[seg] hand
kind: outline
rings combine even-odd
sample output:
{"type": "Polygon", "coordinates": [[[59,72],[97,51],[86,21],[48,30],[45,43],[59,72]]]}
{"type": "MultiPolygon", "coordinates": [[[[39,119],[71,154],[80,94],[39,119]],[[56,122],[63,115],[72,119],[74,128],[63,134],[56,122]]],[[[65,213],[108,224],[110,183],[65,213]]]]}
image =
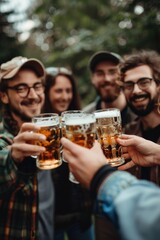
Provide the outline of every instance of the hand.
{"type": "Polygon", "coordinates": [[[36,140],[43,141],[47,138],[42,134],[37,133],[35,132],[39,130],[39,127],[32,123],[26,123],[22,124],[20,131],[17,136],[13,139],[13,143],[11,146],[11,153],[12,157],[16,163],[19,163],[23,161],[25,157],[31,156],[32,155],[36,156],[45,151],[45,148],[34,144],[35,139],[36,140]]]}
{"type": "Polygon", "coordinates": [[[132,167],[137,164],[138,165],[145,167],[156,166],[154,165],[160,164],[160,157],[158,157],[160,154],[160,145],[157,144],[151,141],[144,139],[144,138],[133,135],[128,135],[124,134],[121,136],[122,137],[117,139],[118,143],[122,146],[123,146],[123,152],[124,152],[123,156],[125,159],[130,158],[131,160],[117,169],[121,170],[125,170],[132,167]]]}
{"type": "Polygon", "coordinates": [[[65,138],[62,138],[61,140],[63,147],[64,158],[66,159],[69,164],[70,171],[73,173],[77,180],[83,184],[85,186],[89,188],[90,184],[91,181],[94,175],[100,167],[106,164],[107,162],[106,158],[103,153],[100,144],[96,141],[94,145],[90,150],[86,148],[76,144],[65,138]]]}

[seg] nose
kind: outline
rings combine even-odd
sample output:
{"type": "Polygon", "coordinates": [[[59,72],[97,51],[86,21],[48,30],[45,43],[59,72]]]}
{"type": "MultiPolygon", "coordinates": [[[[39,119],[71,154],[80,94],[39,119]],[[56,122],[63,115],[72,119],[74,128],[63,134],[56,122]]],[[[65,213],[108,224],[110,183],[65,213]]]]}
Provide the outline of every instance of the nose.
{"type": "Polygon", "coordinates": [[[105,81],[107,82],[111,82],[112,80],[111,76],[109,74],[105,74],[105,81]]]}
{"type": "Polygon", "coordinates": [[[135,83],[133,89],[133,93],[141,92],[141,90],[138,85],[139,84],[135,83]]]}
{"type": "Polygon", "coordinates": [[[62,97],[64,100],[68,100],[70,98],[70,94],[65,91],[63,91],[62,96],[62,97]]]}
{"type": "Polygon", "coordinates": [[[30,87],[28,91],[28,93],[27,97],[32,98],[37,98],[37,94],[33,87],[30,87]]]}

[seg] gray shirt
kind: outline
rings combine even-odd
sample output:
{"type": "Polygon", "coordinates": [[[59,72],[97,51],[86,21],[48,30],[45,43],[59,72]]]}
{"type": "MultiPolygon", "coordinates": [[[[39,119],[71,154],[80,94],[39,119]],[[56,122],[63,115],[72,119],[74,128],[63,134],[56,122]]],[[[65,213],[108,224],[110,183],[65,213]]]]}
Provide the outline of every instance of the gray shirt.
{"type": "Polygon", "coordinates": [[[38,226],[39,236],[39,240],[53,240],[54,238],[54,187],[51,175],[51,171],[49,170],[38,171],[38,184],[39,204],[39,219],[38,226]]]}

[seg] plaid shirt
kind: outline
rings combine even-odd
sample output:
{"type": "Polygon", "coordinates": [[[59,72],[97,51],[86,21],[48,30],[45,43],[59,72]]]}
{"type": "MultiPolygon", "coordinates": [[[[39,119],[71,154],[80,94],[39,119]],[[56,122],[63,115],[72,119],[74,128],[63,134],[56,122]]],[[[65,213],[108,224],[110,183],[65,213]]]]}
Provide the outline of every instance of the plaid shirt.
{"type": "Polygon", "coordinates": [[[0,240],[26,240],[37,239],[37,228],[38,222],[37,215],[38,203],[37,199],[38,195],[37,186],[36,168],[35,161],[30,157],[26,158],[22,163],[16,166],[11,156],[9,145],[11,145],[13,141],[13,137],[17,134],[18,131],[16,122],[7,115],[5,115],[3,121],[0,125],[0,240]]]}

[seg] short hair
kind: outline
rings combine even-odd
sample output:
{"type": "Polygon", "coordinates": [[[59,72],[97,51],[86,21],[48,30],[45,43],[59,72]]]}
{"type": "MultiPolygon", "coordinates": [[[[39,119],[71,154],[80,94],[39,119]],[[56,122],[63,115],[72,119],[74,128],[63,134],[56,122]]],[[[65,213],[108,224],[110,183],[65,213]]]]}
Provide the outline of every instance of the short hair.
{"type": "Polygon", "coordinates": [[[160,83],[160,56],[156,51],[150,50],[141,50],[141,51],[128,55],[127,55],[124,57],[124,61],[120,64],[120,71],[121,75],[120,79],[123,83],[124,79],[125,73],[129,70],[142,65],[147,65],[151,69],[153,76],[154,80],[158,86],[160,83]]]}

